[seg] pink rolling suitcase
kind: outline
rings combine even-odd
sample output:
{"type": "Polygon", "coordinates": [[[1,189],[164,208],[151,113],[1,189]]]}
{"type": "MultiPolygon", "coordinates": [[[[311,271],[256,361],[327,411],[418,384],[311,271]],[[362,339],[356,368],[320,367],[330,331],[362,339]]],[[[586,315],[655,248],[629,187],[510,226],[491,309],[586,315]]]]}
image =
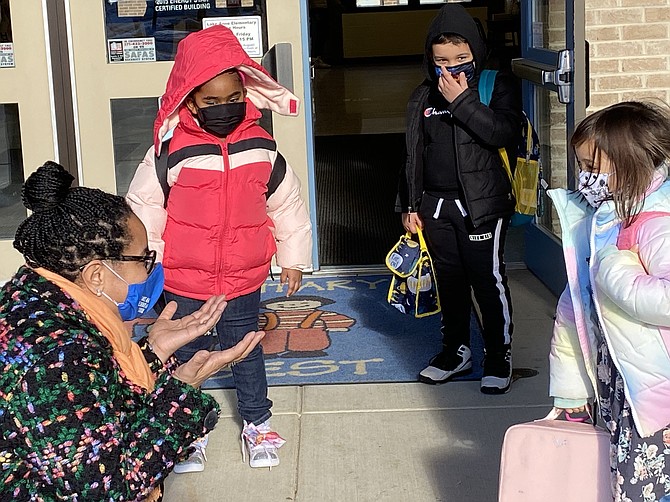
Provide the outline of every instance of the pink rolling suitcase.
{"type": "Polygon", "coordinates": [[[610,439],[609,433],[590,424],[555,420],[557,413],[552,411],[546,419],[511,426],[506,432],[502,449],[499,485],[499,502],[613,502],[609,461],[610,439]]]}

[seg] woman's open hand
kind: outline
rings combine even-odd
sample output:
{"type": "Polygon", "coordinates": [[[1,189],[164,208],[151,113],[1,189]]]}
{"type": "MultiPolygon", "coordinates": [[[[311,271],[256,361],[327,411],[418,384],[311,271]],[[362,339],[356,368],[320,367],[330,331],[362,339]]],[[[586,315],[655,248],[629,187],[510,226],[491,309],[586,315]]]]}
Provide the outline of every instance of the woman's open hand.
{"type": "Polygon", "coordinates": [[[210,297],[200,309],[180,319],[172,320],[177,308],[177,303],[173,301],[169,302],[154,324],[150,327],[148,338],[155,354],[164,363],[178,349],[212,329],[221,317],[227,303],[226,303],[224,295],[210,297]]]}
{"type": "Polygon", "coordinates": [[[197,388],[206,380],[228,365],[237,363],[245,358],[256,346],[265,335],[263,331],[250,332],[237,344],[229,349],[218,351],[209,351],[203,350],[199,351],[188,361],[180,366],[173,372],[173,376],[178,379],[197,388]]]}

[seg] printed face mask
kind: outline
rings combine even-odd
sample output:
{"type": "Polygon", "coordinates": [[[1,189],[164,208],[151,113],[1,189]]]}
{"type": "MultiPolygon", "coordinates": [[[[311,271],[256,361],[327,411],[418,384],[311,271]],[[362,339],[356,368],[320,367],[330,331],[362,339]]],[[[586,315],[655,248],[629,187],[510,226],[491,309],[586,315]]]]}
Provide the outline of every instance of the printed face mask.
{"type": "Polygon", "coordinates": [[[242,122],[246,114],[246,102],[242,101],[237,103],[227,103],[200,108],[197,109],[197,113],[198,119],[203,129],[219,137],[227,137],[242,122]]]}
{"type": "Polygon", "coordinates": [[[126,299],[123,303],[117,303],[110,297],[106,293],[102,292],[105,297],[116,304],[123,320],[127,321],[135,319],[143,314],[154,306],[162,293],[164,285],[164,271],[161,263],[157,263],[152,271],[144,282],[133,284],[129,283],[103,261],[102,263],[118,278],[128,285],[128,291],[126,299]]]}
{"type": "MultiPolygon", "coordinates": [[[[453,77],[457,77],[461,73],[465,73],[466,78],[469,82],[473,79],[475,72],[475,65],[474,61],[470,61],[456,66],[446,67],[446,69],[453,77]]],[[[442,69],[438,66],[436,66],[436,73],[439,78],[442,74],[442,69]]]]}
{"type": "Polygon", "coordinates": [[[578,177],[579,184],[578,186],[578,190],[585,198],[589,204],[595,208],[599,207],[602,203],[604,201],[613,197],[609,189],[608,184],[609,173],[593,173],[580,170],[578,177]]]}

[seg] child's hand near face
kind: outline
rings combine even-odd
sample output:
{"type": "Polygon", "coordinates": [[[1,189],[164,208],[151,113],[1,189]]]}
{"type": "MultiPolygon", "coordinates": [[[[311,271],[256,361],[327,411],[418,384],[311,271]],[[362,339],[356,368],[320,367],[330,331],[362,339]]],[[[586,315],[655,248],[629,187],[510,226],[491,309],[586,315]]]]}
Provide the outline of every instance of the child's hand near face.
{"type": "Polygon", "coordinates": [[[453,76],[448,72],[443,71],[438,81],[438,88],[440,92],[448,102],[452,102],[468,88],[467,78],[463,72],[459,73],[457,77],[453,76]]]}

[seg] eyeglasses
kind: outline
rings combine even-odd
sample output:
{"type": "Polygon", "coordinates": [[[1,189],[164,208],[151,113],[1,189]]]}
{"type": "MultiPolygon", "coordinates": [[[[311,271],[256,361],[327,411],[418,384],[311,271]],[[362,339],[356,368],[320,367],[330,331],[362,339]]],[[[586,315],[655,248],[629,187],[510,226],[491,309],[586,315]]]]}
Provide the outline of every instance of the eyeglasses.
{"type": "Polygon", "coordinates": [[[141,256],[126,255],[122,255],[118,258],[113,258],[110,260],[117,261],[131,261],[144,262],[144,266],[147,272],[147,273],[151,273],[154,268],[156,260],[157,254],[155,250],[149,250],[145,255],[141,256]]]}

